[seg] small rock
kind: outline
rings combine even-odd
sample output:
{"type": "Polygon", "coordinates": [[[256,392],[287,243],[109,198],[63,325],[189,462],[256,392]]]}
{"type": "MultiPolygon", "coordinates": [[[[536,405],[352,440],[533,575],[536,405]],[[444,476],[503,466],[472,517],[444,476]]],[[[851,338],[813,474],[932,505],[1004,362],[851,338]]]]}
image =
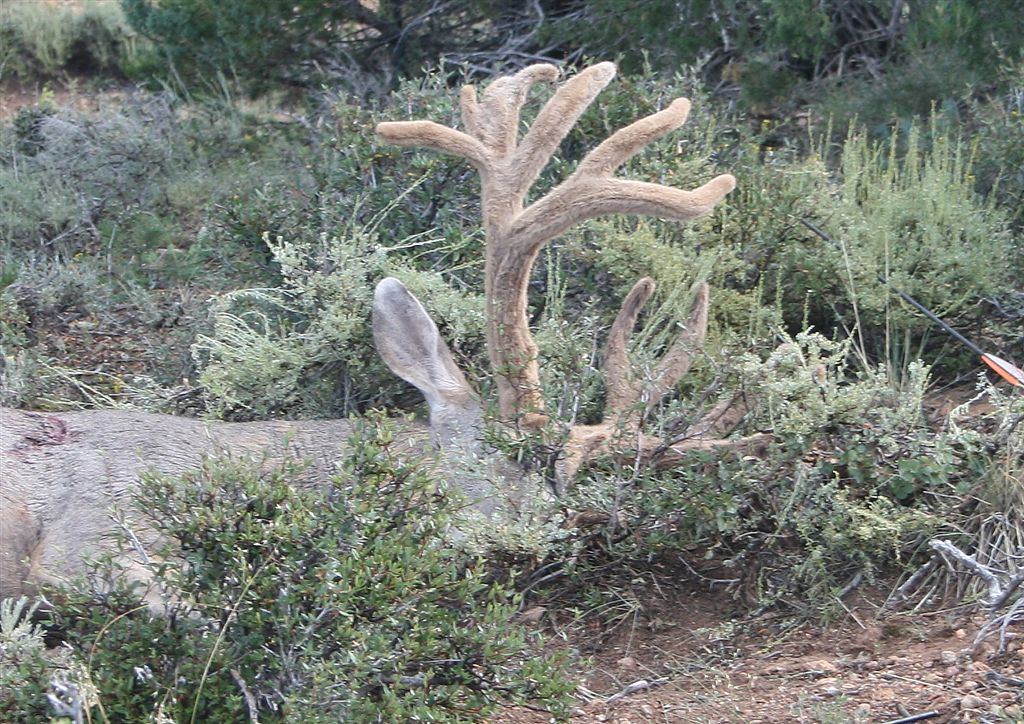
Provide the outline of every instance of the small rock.
{"type": "Polygon", "coordinates": [[[834,663],[823,659],[814,661],[808,664],[807,668],[812,671],[828,674],[833,674],[838,672],[838,668],[834,663]]]}
{"type": "Polygon", "coordinates": [[[882,665],[877,661],[873,660],[865,663],[863,668],[867,671],[877,671],[882,665]]]}
{"type": "Polygon", "coordinates": [[[898,697],[894,688],[882,686],[884,687],[878,687],[874,692],[874,698],[881,701],[890,701],[898,697]]]}
{"type": "Polygon", "coordinates": [[[979,682],[971,680],[967,680],[961,684],[961,688],[967,691],[972,691],[979,688],[981,686],[979,682]]]}
{"type": "Polygon", "coordinates": [[[949,666],[955,664],[957,661],[957,654],[953,651],[945,650],[940,653],[940,662],[944,665],[949,666]]]}
{"type": "Polygon", "coordinates": [[[983,707],[985,704],[985,700],[979,696],[973,695],[966,695],[959,700],[959,702],[961,709],[975,709],[983,707]]]}
{"type": "Polygon", "coordinates": [[[967,634],[966,630],[961,628],[956,630],[953,634],[955,638],[961,639],[966,638],[967,634]]]}
{"type": "Polygon", "coordinates": [[[652,718],[652,720],[655,715],[655,708],[648,704],[642,704],[640,707],[641,711],[647,716],[652,718]]]}
{"type": "Polygon", "coordinates": [[[542,606],[535,606],[521,613],[519,617],[522,622],[530,624],[539,623],[546,613],[546,608],[542,606]]]}
{"type": "Polygon", "coordinates": [[[986,673],[992,671],[991,667],[983,662],[979,661],[972,661],[967,667],[968,670],[975,673],[986,673]]]}
{"type": "Polygon", "coordinates": [[[828,685],[830,686],[825,686],[822,690],[823,694],[830,697],[836,697],[842,694],[842,690],[840,688],[833,685],[828,685]]]}
{"type": "Polygon", "coordinates": [[[858,722],[869,722],[872,718],[872,710],[871,705],[867,703],[863,703],[856,708],[854,712],[854,720],[858,722]]]}
{"type": "Polygon", "coordinates": [[[637,661],[633,657],[627,656],[622,658],[621,658],[616,662],[619,667],[626,669],[634,669],[638,668],[637,661]]]}

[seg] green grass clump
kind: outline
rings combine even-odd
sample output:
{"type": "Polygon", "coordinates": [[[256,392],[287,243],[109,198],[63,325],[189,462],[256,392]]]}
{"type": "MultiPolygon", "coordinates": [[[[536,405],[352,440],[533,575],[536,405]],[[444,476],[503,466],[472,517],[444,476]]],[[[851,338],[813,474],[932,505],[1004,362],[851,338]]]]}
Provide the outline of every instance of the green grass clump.
{"type": "Polygon", "coordinates": [[[11,76],[22,82],[59,78],[70,75],[82,76],[122,74],[131,63],[137,45],[136,34],[128,25],[119,2],[112,0],[86,0],[73,6],[40,2],[8,2],[0,6],[0,80],[11,76]]]}

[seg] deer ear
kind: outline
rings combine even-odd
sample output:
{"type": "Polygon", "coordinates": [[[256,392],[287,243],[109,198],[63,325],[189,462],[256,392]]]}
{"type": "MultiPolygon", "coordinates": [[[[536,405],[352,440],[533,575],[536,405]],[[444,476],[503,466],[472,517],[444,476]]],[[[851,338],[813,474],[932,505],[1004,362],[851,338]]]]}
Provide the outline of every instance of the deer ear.
{"type": "Polygon", "coordinates": [[[433,321],[420,302],[398,279],[388,277],[380,281],[375,288],[372,316],[374,341],[379,354],[393,373],[420,389],[432,409],[453,402],[453,397],[471,396],[470,388],[433,321]]]}

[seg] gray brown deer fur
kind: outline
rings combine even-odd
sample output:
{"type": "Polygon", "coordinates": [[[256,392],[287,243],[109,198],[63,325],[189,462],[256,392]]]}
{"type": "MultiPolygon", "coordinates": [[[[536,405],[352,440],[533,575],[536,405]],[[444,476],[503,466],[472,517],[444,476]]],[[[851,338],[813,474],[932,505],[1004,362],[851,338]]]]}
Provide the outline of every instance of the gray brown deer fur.
{"type": "MultiPolygon", "coordinates": [[[[227,423],[124,410],[96,410],[60,413],[29,412],[0,408],[0,598],[34,592],[39,584],[54,583],[85,571],[84,562],[112,549],[108,534],[116,527],[115,508],[125,515],[132,534],[146,545],[154,540],[133,510],[129,500],[144,472],[153,471],[170,476],[198,468],[206,457],[226,455],[271,466],[286,460],[306,463],[297,486],[317,486],[327,482],[353,429],[349,420],[227,423]]],[[[495,481],[501,481],[506,467],[481,441],[484,414],[424,307],[396,279],[385,279],[376,286],[373,312],[375,341],[380,353],[394,372],[422,390],[430,410],[430,425],[402,422],[393,449],[434,465],[483,513],[491,513],[496,501],[495,481]]],[[[150,576],[139,555],[127,555],[120,561],[130,577],[144,581],[150,576]]]]}
{"type": "MultiPolygon", "coordinates": [[[[518,120],[532,84],[558,78],[555,66],[535,65],[491,83],[480,98],[471,85],[461,91],[462,131],[423,120],[381,123],[377,130],[384,139],[401,145],[427,147],[464,157],[481,172],[486,243],[485,282],[488,357],[496,380],[499,421],[520,431],[553,430],[541,398],[536,346],[527,322],[527,282],[538,253],[549,240],[579,222],[610,213],[646,214],[683,221],[705,213],[735,187],[734,177],[724,174],[691,191],[614,177],[615,170],[649,143],[663,137],[684,122],[691,106],[685,98],[614,133],[586,156],[574,173],[548,194],[526,206],[526,192],[579,116],[614,76],[614,65],[600,62],[559,86],[521,139],[518,120]]],[[[288,456],[312,461],[302,485],[314,485],[328,477],[351,431],[348,421],[224,423],[117,410],[55,413],[0,410],[0,597],[16,595],[82,571],[82,559],[106,551],[106,536],[116,525],[109,515],[114,505],[124,508],[143,471],[177,474],[197,467],[206,455],[229,454],[274,462],[288,456]]],[[[373,315],[374,338],[380,354],[394,372],[423,392],[430,410],[430,426],[405,424],[399,442],[412,455],[430,454],[450,488],[461,489],[484,515],[519,482],[516,474],[481,442],[484,418],[479,402],[423,307],[397,280],[385,279],[376,287],[373,315]]],[[[627,296],[611,329],[602,369],[609,393],[605,418],[600,424],[569,428],[560,470],[567,481],[582,463],[599,455],[620,454],[643,462],[655,455],[678,465],[688,450],[734,444],[717,438],[737,419],[736,407],[727,400],[677,441],[653,440],[641,432],[644,415],[677,385],[704,340],[710,291],[705,284],[696,286],[694,307],[672,346],[650,374],[633,369],[626,347],[639,313],[654,290],[654,281],[642,278],[627,296]]],[[[146,579],[145,567],[129,562],[138,578],[146,579]]]]}

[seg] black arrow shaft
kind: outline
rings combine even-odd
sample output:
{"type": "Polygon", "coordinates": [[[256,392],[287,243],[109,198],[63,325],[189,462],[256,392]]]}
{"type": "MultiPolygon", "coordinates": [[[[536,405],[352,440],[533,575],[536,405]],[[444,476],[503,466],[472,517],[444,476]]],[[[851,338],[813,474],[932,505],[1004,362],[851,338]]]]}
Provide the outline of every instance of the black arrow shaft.
{"type": "MultiPolygon", "coordinates": [[[[876,274],[878,280],[887,286],[902,299],[914,307],[947,333],[952,336],[972,351],[978,355],[983,357],[987,354],[978,346],[955,329],[907,293],[892,284],[880,274],[876,274]]],[[[839,245],[828,234],[806,219],[800,218],[799,221],[807,228],[824,241],[839,249],[839,245]]]]}

